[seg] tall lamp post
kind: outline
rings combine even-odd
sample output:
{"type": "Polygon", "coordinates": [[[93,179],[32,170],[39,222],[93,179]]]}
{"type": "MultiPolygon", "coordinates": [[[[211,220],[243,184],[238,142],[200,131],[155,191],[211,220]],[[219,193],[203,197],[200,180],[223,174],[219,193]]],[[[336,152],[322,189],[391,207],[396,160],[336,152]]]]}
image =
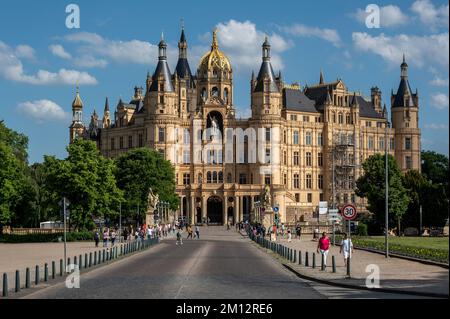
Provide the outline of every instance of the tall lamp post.
{"type": "Polygon", "coordinates": [[[388,169],[388,132],[389,122],[387,119],[387,115],[386,113],[385,135],[385,258],[389,258],[389,245],[388,241],[389,223],[389,205],[388,207],[389,201],[389,191],[388,189],[389,187],[388,182],[389,184],[388,169]]]}

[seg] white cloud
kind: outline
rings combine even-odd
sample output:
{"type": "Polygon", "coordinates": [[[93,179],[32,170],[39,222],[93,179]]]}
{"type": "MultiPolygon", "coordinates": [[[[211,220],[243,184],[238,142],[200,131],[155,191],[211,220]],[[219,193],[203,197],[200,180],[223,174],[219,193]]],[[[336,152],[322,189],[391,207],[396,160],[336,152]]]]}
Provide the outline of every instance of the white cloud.
{"type": "Polygon", "coordinates": [[[361,51],[374,53],[380,56],[389,63],[397,65],[401,62],[403,53],[406,54],[408,63],[421,67],[431,64],[447,67],[449,66],[449,33],[444,33],[426,36],[407,35],[403,34],[392,36],[388,36],[384,34],[377,36],[373,36],[367,33],[356,32],[352,34],[354,46],[361,51]]]}
{"type": "Polygon", "coordinates": [[[436,93],[431,95],[431,106],[441,110],[450,108],[449,107],[449,97],[447,94],[443,93],[436,93]]]}
{"type": "Polygon", "coordinates": [[[442,78],[438,76],[435,76],[433,80],[430,83],[431,85],[441,87],[448,87],[449,85],[449,78],[442,78]]]}
{"type": "Polygon", "coordinates": [[[431,123],[429,124],[425,124],[424,127],[425,129],[436,130],[446,130],[448,129],[448,125],[444,124],[431,123]]]}
{"type": "Polygon", "coordinates": [[[69,118],[69,114],[64,111],[59,105],[54,102],[49,100],[43,99],[44,100],[29,101],[18,104],[17,108],[19,112],[28,117],[34,120],[39,123],[51,121],[65,120],[69,118]]]}
{"type": "Polygon", "coordinates": [[[282,30],[287,33],[295,36],[304,37],[315,37],[327,41],[331,43],[336,47],[342,47],[342,41],[339,34],[337,30],[333,29],[313,27],[308,26],[301,24],[295,24],[288,27],[281,27],[281,31],[282,30]]]}
{"type": "Polygon", "coordinates": [[[430,0],[418,0],[413,3],[411,10],[417,14],[419,18],[422,23],[428,26],[433,30],[439,27],[443,27],[448,29],[449,25],[449,4],[444,4],[437,8],[430,0]]]}
{"type": "Polygon", "coordinates": [[[55,45],[50,45],[49,48],[52,54],[63,59],[65,59],[69,60],[72,58],[71,54],[66,51],[62,45],[57,44],[55,45]]]}
{"type": "MultiPolygon", "coordinates": [[[[150,43],[138,40],[123,41],[115,40],[111,40],[94,33],[84,32],[72,34],[65,37],[67,41],[81,44],[78,51],[83,55],[92,57],[97,56],[110,59],[120,63],[125,63],[148,64],[152,65],[157,62],[158,52],[158,46],[150,43]]],[[[168,49],[168,53],[177,52],[174,48],[168,49]]],[[[169,58],[171,57],[169,53],[169,58]]]]}
{"type": "MultiPolygon", "coordinates": [[[[220,50],[224,52],[230,59],[233,69],[238,72],[247,72],[252,69],[257,70],[261,63],[261,47],[265,39],[266,34],[262,31],[257,29],[256,25],[250,21],[241,22],[232,19],[228,21],[217,24],[217,34],[220,50]]],[[[284,64],[280,54],[290,48],[292,44],[276,33],[267,34],[271,47],[271,62],[275,70],[284,68],[284,64]]],[[[201,56],[210,49],[205,46],[193,47],[192,54],[194,60],[199,61],[201,56]]],[[[206,33],[199,38],[203,41],[211,43],[212,36],[211,33],[206,33]]]]}
{"type": "Polygon", "coordinates": [[[80,84],[81,85],[95,85],[99,82],[94,77],[87,73],[74,70],[61,69],[56,72],[52,72],[45,70],[38,70],[36,74],[29,75],[25,73],[22,63],[11,48],[0,40],[0,76],[12,81],[37,85],[65,84],[70,85],[80,84]]]}
{"type": "MultiPolygon", "coordinates": [[[[391,27],[403,25],[407,24],[410,21],[407,15],[403,13],[399,7],[394,5],[388,5],[386,6],[380,7],[380,23],[382,27],[391,27]]],[[[351,15],[360,22],[365,24],[366,18],[368,14],[364,9],[359,9],[351,15]]]]}
{"type": "Polygon", "coordinates": [[[106,67],[109,63],[105,60],[100,58],[98,59],[92,56],[88,55],[83,55],[83,56],[75,58],[74,60],[74,64],[79,67],[86,68],[93,68],[97,67],[102,68],[106,67]]]}
{"type": "Polygon", "coordinates": [[[35,51],[31,46],[27,45],[18,45],[15,50],[15,55],[19,58],[23,58],[32,60],[35,59],[35,51]]]}

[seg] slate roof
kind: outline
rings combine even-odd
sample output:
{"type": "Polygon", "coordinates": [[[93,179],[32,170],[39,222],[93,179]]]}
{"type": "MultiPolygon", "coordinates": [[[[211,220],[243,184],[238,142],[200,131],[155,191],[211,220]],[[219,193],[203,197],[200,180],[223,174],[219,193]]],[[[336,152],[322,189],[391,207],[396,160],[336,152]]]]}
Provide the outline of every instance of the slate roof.
{"type": "Polygon", "coordinates": [[[167,92],[173,92],[174,90],[171,79],[171,73],[168,65],[166,60],[164,59],[162,60],[160,59],[157,66],[155,71],[152,77],[152,83],[149,90],[152,91],[158,91],[159,86],[159,82],[158,79],[161,74],[163,76],[165,85],[164,86],[164,91],[167,92]]]}
{"type": "Polygon", "coordinates": [[[263,61],[260,68],[257,79],[257,83],[254,90],[256,92],[262,92],[264,89],[264,79],[267,75],[270,81],[270,86],[269,91],[272,92],[278,92],[278,88],[276,83],[275,81],[275,77],[273,69],[271,64],[270,61],[263,61]]]}
{"type": "Polygon", "coordinates": [[[401,79],[397,93],[395,96],[394,103],[393,101],[392,107],[401,107],[405,106],[404,99],[404,95],[408,95],[410,99],[409,104],[411,106],[415,106],[414,102],[414,98],[417,94],[413,94],[408,80],[407,78],[401,78],[401,79]]]}
{"type": "Polygon", "coordinates": [[[315,106],[315,101],[308,98],[303,91],[295,89],[284,88],[283,91],[283,106],[288,110],[318,113],[318,111],[315,106]]]}

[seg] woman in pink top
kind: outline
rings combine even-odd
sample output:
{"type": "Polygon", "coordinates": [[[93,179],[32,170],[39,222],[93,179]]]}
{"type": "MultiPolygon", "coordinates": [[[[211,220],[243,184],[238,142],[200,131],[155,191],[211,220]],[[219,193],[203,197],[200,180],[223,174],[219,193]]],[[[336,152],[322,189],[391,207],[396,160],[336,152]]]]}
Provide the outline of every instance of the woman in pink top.
{"type": "Polygon", "coordinates": [[[327,256],[329,251],[330,245],[330,240],[328,237],[326,232],[323,232],[322,236],[319,240],[317,250],[318,254],[320,252],[324,257],[324,265],[326,269],[327,260],[327,256]]]}

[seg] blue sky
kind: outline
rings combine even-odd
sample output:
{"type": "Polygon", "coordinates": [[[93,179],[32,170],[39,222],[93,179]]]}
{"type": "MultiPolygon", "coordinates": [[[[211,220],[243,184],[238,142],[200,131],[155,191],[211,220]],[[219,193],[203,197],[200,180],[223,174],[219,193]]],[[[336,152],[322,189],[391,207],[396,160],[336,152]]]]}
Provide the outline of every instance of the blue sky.
{"type": "Polygon", "coordinates": [[[8,126],[29,136],[30,140],[30,162],[42,161],[44,153],[64,157],[70,123],[71,103],[74,97],[76,83],[80,84],[80,92],[85,105],[84,119],[87,123],[94,108],[102,114],[105,97],[109,97],[111,105],[115,106],[119,98],[130,100],[135,85],[144,86],[147,72],[153,72],[156,62],[156,47],[162,32],[169,46],[169,63],[173,71],[176,60],[181,18],[183,19],[188,40],[191,70],[196,70],[199,59],[209,48],[212,30],[217,27],[220,48],[229,56],[234,70],[234,103],[241,117],[249,116],[249,82],[252,70],[258,71],[260,60],[260,47],[266,33],[272,45],[272,62],[276,71],[281,70],[285,83],[297,82],[302,85],[318,83],[321,68],[328,82],[341,77],[351,91],[361,91],[363,95],[370,96],[370,88],[376,84],[383,91],[383,100],[389,107],[391,88],[396,92],[399,81],[401,57],[404,51],[410,67],[410,82],[413,89],[418,88],[420,96],[420,121],[423,149],[437,151],[448,155],[449,149],[449,96],[449,47],[448,2],[433,0],[401,1],[377,1],[381,14],[381,27],[368,29],[365,24],[366,6],[372,2],[360,1],[181,1],[42,1],[1,0],[0,9],[0,119],[4,119],[8,126]],[[80,29],[67,29],[65,7],[72,2],[80,7],[80,29]]]}

